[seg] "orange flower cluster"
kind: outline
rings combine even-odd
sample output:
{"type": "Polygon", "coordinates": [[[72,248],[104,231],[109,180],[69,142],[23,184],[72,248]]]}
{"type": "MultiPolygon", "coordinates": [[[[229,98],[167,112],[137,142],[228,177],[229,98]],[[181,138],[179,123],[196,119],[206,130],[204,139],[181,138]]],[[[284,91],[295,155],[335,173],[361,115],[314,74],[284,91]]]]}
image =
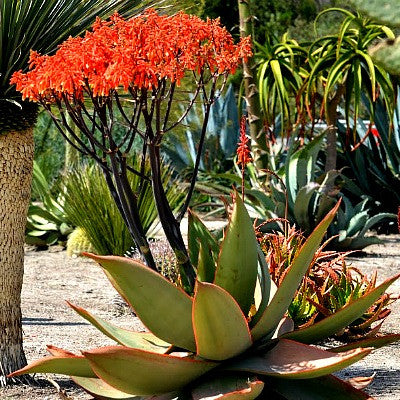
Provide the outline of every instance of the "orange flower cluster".
{"type": "Polygon", "coordinates": [[[157,88],[161,80],[166,78],[178,84],[187,70],[198,73],[207,68],[213,73],[221,74],[234,72],[239,62],[251,55],[251,44],[249,38],[242,39],[238,44],[234,44],[232,36],[220,23],[218,19],[203,21],[197,17],[181,12],[173,16],[160,15],[152,9],[144,14],[127,20],[116,14],[107,21],[98,19],[91,30],[81,37],[67,39],[52,56],[41,55],[36,52],[31,52],[29,70],[26,74],[21,71],[15,72],[11,80],[23,97],[36,101],[49,101],[64,94],[81,99],[85,91],[90,90],[94,96],[107,96],[113,91],[122,87],[125,91],[129,88],[136,90],[157,88]]]}
{"type": "Polygon", "coordinates": [[[246,134],[246,116],[241,117],[240,130],[240,136],[238,145],[237,150],[237,155],[238,159],[237,164],[242,166],[241,167],[243,168],[249,163],[252,161],[251,154],[248,143],[249,139],[246,134]]]}

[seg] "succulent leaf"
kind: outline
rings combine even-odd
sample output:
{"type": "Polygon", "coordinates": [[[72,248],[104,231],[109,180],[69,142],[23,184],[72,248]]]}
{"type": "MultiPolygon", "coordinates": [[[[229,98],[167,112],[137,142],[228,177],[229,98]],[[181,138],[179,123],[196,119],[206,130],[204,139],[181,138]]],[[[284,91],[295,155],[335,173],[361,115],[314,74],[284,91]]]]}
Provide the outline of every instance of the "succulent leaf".
{"type": "Polygon", "coordinates": [[[212,255],[209,250],[207,244],[204,245],[200,242],[197,269],[197,279],[202,282],[210,282],[210,283],[214,281],[215,273],[215,263],[212,255]]]}
{"type": "Polygon", "coordinates": [[[87,253],[82,253],[100,264],[106,272],[107,277],[125,300],[131,305],[142,322],[154,335],[167,342],[192,351],[196,349],[192,325],[192,299],[182,290],[178,288],[159,274],[141,263],[127,258],[114,256],[98,256],[87,253]]]}
{"type": "Polygon", "coordinates": [[[221,247],[221,252],[218,261],[214,283],[229,292],[235,299],[240,306],[244,314],[247,315],[253,302],[254,292],[256,284],[258,263],[258,246],[255,235],[253,225],[245,207],[238,193],[236,192],[234,209],[221,247]]]}
{"type": "Polygon", "coordinates": [[[213,284],[198,282],[195,293],[193,304],[193,325],[197,347],[197,354],[204,358],[214,360],[224,360],[235,356],[243,352],[252,345],[252,341],[248,325],[246,319],[237,303],[231,295],[223,289],[213,284]]]}
{"type": "Polygon", "coordinates": [[[9,375],[9,377],[32,373],[52,373],[65,375],[86,377],[91,378],[96,377],[87,359],[81,356],[75,356],[65,351],[64,355],[57,356],[53,356],[42,358],[31,363],[27,366],[9,375]]]}
{"type": "Polygon", "coordinates": [[[200,219],[193,211],[189,210],[188,219],[188,247],[190,259],[192,264],[196,266],[198,262],[200,251],[200,243],[204,250],[208,250],[208,253],[212,255],[212,258],[216,260],[218,256],[219,252],[219,248],[218,244],[216,240],[205,225],[200,219]]]}
{"type": "Polygon", "coordinates": [[[258,397],[261,393],[264,387],[264,383],[254,378],[252,379],[234,376],[224,375],[226,376],[215,377],[209,379],[195,387],[192,391],[193,400],[209,400],[213,399],[230,400],[252,400],[258,397]]]}
{"type": "Polygon", "coordinates": [[[286,275],[273,298],[262,314],[258,312],[254,319],[255,325],[252,330],[253,339],[257,340],[270,333],[274,330],[284,315],[288,308],[303,277],[306,272],[323,237],[327,229],[334,217],[341,202],[338,203],[319,224],[311,234],[299,251],[292,263],[286,275]]]}
{"type": "Polygon", "coordinates": [[[373,305],[378,298],[385,292],[388,287],[400,277],[400,274],[399,274],[385,281],[373,290],[356,300],[351,302],[347,305],[333,314],[316,323],[305,328],[294,331],[283,336],[284,338],[296,340],[303,343],[313,343],[324,339],[338,332],[363,315],[366,310],[373,305]]]}
{"type": "Polygon", "coordinates": [[[273,386],[275,392],[279,393],[285,400],[370,400],[374,400],[371,396],[354,387],[350,384],[332,375],[328,375],[322,377],[304,380],[290,380],[274,379],[268,380],[267,384],[273,386]]]}
{"type": "Polygon", "coordinates": [[[391,334],[387,335],[375,337],[371,337],[353,342],[347,344],[342,346],[328,349],[333,352],[338,352],[347,351],[356,348],[364,348],[368,347],[376,349],[398,341],[400,341],[400,334],[391,334]]]}
{"type": "Polygon", "coordinates": [[[112,387],[102,380],[98,378],[89,378],[77,377],[71,376],[72,380],[78,385],[82,387],[82,388],[96,399],[101,400],[109,400],[113,399],[122,400],[140,400],[140,397],[134,396],[120,391],[112,387]]]}
{"type": "Polygon", "coordinates": [[[257,374],[292,379],[307,379],[314,378],[332,373],[344,368],[360,360],[371,352],[372,348],[362,349],[356,349],[340,353],[334,353],[311,346],[285,339],[281,339],[273,348],[269,350],[263,355],[250,357],[234,362],[227,367],[228,370],[240,371],[257,374]]]}
{"type": "Polygon", "coordinates": [[[171,392],[179,389],[218,365],[217,363],[195,359],[187,357],[180,357],[169,355],[163,355],[140,350],[117,346],[96,349],[83,353],[90,363],[97,376],[113,387],[124,392],[137,395],[151,395],[171,392]]]}
{"type": "Polygon", "coordinates": [[[258,280],[256,285],[255,296],[255,304],[257,308],[256,316],[262,314],[274,296],[277,290],[277,286],[271,278],[269,271],[269,267],[266,261],[265,256],[259,245],[258,246],[258,257],[259,265],[258,276],[258,280]],[[258,285],[261,288],[258,291],[258,285]],[[261,296],[261,298],[258,297],[261,296]]]}
{"type": "Polygon", "coordinates": [[[137,332],[126,329],[120,328],[100,318],[95,316],[82,308],[67,302],[70,307],[104,334],[124,346],[160,353],[165,353],[170,346],[170,344],[161,340],[153,334],[146,332],[137,332]]]}

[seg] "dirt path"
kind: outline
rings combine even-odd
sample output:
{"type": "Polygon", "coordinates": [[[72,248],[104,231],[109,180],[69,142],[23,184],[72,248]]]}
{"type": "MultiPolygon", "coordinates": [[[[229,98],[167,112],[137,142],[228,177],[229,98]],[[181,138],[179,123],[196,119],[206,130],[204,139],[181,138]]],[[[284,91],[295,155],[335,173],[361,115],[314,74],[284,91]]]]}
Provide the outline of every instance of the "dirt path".
{"type": "MultiPolygon", "coordinates": [[[[118,300],[116,293],[98,267],[89,260],[67,258],[66,253],[55,248],[45,252],[26,251],[24,286],[22,296],[24,340],[26,352],[29,362],[47,354],[45,344],[51,344],[76,352],[85,349],[112,344],[114,343],[88,324],[66,305],[65,300],[81,306],[110,321],[126,328],[142,329],[140,322],[118,300]]],[[[394,344],[386,348],[378,350],[364,360],[342,373],[341,377],[376,375],[374,382],[367,390],[378,399],[387,400],[400,400],[400,344],[394,344]]],[[[373,246],[367,248],[367,256],[363,258],[350,258],[352,264],[370,274],[374,269],[378,269],[378,281],[400,272],[400,236],[385,237],[386,244],[373,246]]],[[[11,387],[0,390],[0,399],[32,400],[37,399],[50,400],[70,398],[76,400],[90,399],[91,397],[72,385],[67,379],[62,379],[58,376],[53,377],[61,387],[62,393],[58,393],[56,388],[46,381],[48,385],[44,387],[11,387]]],[[[392,306],[393,311],[385,323],[383,331],[393,333],[400,333],[400,302],[392,306]]],[[[392,287],[391,292],[400,294],[400,279],[392,287]]]]}

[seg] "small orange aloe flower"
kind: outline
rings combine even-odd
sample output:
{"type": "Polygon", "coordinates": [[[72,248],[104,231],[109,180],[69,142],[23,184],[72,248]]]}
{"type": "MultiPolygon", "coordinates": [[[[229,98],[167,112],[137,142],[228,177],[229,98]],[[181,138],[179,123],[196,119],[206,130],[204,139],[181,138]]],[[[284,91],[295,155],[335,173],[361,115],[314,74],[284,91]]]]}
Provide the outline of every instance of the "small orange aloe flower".
{"type": "Polygon", "coordinates": [[[251,153],[248,142],[250,141],[246,134],[246,120],[247,120],[246,116],[242,116],[240,124],[240,136],[237,149],[237,158],[238,156],[237,164],[240,165],[242,174],[242,198],[244,202],[244,182],[245,166],[252,161],[251,153]]]}

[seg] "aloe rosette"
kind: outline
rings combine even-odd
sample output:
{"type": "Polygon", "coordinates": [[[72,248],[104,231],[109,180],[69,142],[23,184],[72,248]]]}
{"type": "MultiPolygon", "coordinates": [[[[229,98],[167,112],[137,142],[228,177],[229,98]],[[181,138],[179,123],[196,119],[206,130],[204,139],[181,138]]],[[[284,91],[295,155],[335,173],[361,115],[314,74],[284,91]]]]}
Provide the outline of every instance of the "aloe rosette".
{"type": "Polygon", "coordinates": [[[75,311],[118,344],[83,352],[80,356],[49,345],[50,357],[43,358],[12,374],[17,375],[36,372],[66,374],[97,399],[254,399],[262,393],[277,393],[285,399],[367,399],[367,395],[331,374],[365,357],[374,348],[398,339],[395,335],[353,343],[347,347],[327,350],[310,345],[339,331],[363,314],[397,277],[389,279],[366,295],[349,304],[333,315],[309,327],[293,331],[293,325],[285,313],[325,233],[337,210],[338,205],[326,216],[309,237],[294,260],[278,289],[272,281],[254,233],[253,226],[240,197],[236,195],[233,213],[220,246],[204,225],[194,214],[190,214],[189,239],[189,250],[192,262],[197,266],[197,280],[194,293],[190,295],[140,262],[122,257],[85,254],[98,262],[112,284],[134,310],[149,332],[136,332],[117,327],[77,306],[69,304],[75,311]]]}

